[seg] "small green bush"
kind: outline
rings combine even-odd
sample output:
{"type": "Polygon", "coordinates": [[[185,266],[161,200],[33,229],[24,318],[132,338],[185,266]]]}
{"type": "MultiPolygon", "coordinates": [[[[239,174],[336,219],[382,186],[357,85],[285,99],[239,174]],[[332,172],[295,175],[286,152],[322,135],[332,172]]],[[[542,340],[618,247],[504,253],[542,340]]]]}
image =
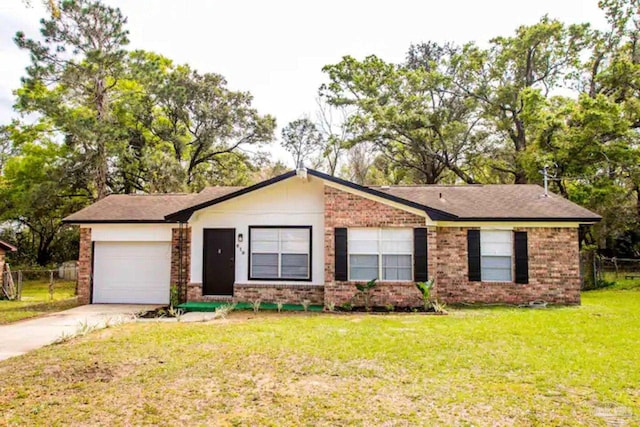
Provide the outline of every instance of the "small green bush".
{"type": "Polygon", "coordinates": [[[425,311],[430,310],[433,306],[431,299],[431,291],[435,283],[435,279],[431,279],[424,282],[416,282],[416,286],[422,295],[423,305],[425,311]]]}
{"type": "Polygon", "coordinates": [[[181,301],[180,300],[180,295],[179,288],[176,284],[172,284],[170,290],[170,307],[175,307],[179,305],[181,301]]]}
{"type": "Polygon", "coordinates": [[[372,289],[376,287],[377,283],[376,284],[377,279],[372,279],[365,284],[361,284],[357,283],[355,285],[358,291],[363,295],[365,306],[366,311],[371,311],[370,302],[370,294],[372,289]]]}
{"type": "Polygon", "coordinates": [[[342,304],[340,306],[343,311],[352,311],[353,307],[351,303],[350,302],[346,302],[342,304]]]}

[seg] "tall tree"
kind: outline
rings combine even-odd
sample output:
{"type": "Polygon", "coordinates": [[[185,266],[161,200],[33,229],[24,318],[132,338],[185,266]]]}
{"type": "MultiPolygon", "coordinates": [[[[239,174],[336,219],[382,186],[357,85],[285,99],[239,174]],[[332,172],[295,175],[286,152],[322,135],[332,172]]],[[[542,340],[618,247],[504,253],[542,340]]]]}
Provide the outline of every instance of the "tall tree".
{"type": "Polygon", "coordinates": [[[338,167],[347,147],[348,142],[353,136],[350,131],[348,124],[351,114],[346,106],[334,107],[328,104],[324,98],[320,97],[316,101],[318,108],[316,121],[318,130],[322,136],[322,143],[321,154],[326,163],[327,172],[332,176],[336,175],[338,171],[338,167]]]}
{"type": "Polygon", "coordinates": [[[130,163],[134,169],[141,169],[162,177],[166,172],[171,174],[172,190],[198,189],[210,183],[226,183],[225,177],[246,168],[252,156],[249,151],[273,140],[275,120],[272,116],[260,114],[252,105],[252,97],[249,93],[229,90],[226,81],[221,75],[210,73],[201,74],[186,65],[175,66],[170,60],[155,54],[138,51],[132,53],[129,65],[130,84],[126,89],[132,94],[121,107],[123,122],[128,130],[130,146],[140,146],[141,150],[132,150],[130,163]],[[159,162],[166,166],[160,169],[154,167],[159,162]]]}
{"type": "Polygon", "coordinates": [[[374,56],[367,57],[363,62],[347,56],[338,64],[325,66],[323,70],[328,74],[329,82],[321,87],[320,91],[332,105],[353,107],[355,112],[348,122],[354,137],[350,140],[351,145],[365,141],[374,144],[376,150],[400,167],[412,170],[416,182],[436,183],[448,178],[456,177],[466,182],[475,182],[469,166],[475,147],[482,134],[476,126],[478,122],[476,102],[472,97],[461,93],[454,84],[463,85],[458,79],[463,77],[452,60],[458,49],[452,45],[438,46],[434,42],[411,48],[407,64],[399,65],[389,64],[374,56]]]}
{"type": "Polygon", "coordinates": [[[538,116],[531,111],[538,106],[537,102],[562,86],[564,79],[578,68],[580,55],[588,41],[586,36],[588,29],[587,25],[565,25],[559,21],[550,19],[545,16],[537,23],[531,26],[520,26],[512,37],[494,37],[488,50],[481,49],[472,43],[467,44],[457,57],[456,61],[467,77],[458,87],[481,103],[486,121],[497,134],[503,135],[508,144],[499,144],[496,157],[500,160],[493,165],[494,169],[513,175],[514,183],[525,183],[529,182],[522,157],[533,137],[529,129],[536,125],[529,120],[538,116]],[[473,82],[472,86],[465,83],[473,82]]]}
{"type": "Polygon", "coordinates": [[[59,15],[41,21],[41,40],[27,38],[24,33],[18,32],[15,38],[17,45],[30,53],[31,65],[26,68],[27,75],[23,80],[23,86],[18,92],[17,110],[27,113],[38,113],[49,118],[59,131],[64,134],[68,143],[79,147],[86,159],[86,168],[91,171],[95,197],[99,200],[108,194],[108,143],[118,136],[111,115],[111,104],[113,92],[122,72],[122,64],[126,56],[124,48],[128,43],[128,31],[124,28],[126,20],[119,10],[91,0],[65,0],[58,6],[59,15]]]}
{"type": "MultiPolygon", "coordinates": [[[[72,166],[68,158],[68,148],[47,139],[33,139],[34,135],[42,136],[42,133],[34,134],[27,130],[20,136],[28,140],[21,143],[17,149],[18,153],[7,161],[3,174],[0,178],[0,220],[18,223],[18,228],[26,227],[31,237],[35,257],[34,261],[40,265],[47,265],[55,256],[51,249],[68,235],[63,232],[62,219],[85,205],[88,196],[82,192],[82,185],[75,181],[78,177],[68,169],[72,166]]],[[[13,129],[14,134],[21,133],[23,129],[13,129]]]]}
{"type": "Polygon", "coordinates": [[[306,164],[306,166],[316,162],[311,158],[320,151],[323,145],[323,139],[315,124],[309,118],[302,118],[289,123],[283,128],[281,133],[282,137],[282,145],[286,151],[290,153],[296,167],[306,164]]]}
{"type": "Polygon", "coordinates": [[[578,97],[556,97],[538,102],[542,107],[537,113],[534,145],[525,158],[530,166],[530,177],[543,165],[551,165],[554,173],[553,186],[563,195],[601,213],[605,219],[596,227],[596,237],[603,248],[616,246],[615,241],[633,239],[636,251],[640,251],[640,139],[638,132],[640,125],[640,51],[637,43],[640,38],[638,21],[640,2],[611,0],[601,3],[610,24],[610,29],[590,32],[588,41],[591,53],[582,64],[573,85],[578,92],[578,97]]]}

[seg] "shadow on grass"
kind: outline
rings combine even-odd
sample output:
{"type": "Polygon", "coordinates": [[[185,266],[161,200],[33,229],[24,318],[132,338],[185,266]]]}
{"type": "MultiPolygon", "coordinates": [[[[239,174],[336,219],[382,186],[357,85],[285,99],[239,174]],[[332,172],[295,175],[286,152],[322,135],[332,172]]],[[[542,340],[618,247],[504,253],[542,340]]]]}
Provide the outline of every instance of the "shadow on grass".
{"type": "Polygon", "coordinates": [[[49,302],[40,302],[31,304],[27,303],[23,305],[12,305],[8,307],[3,307],[3,302],[0,302],[0,324],[5,324],[15,322],[21,320],[35,317],[53,312],[60,311],[75,307],[79,305],[77,298],[73,296],[73,298],[49,302]]]}

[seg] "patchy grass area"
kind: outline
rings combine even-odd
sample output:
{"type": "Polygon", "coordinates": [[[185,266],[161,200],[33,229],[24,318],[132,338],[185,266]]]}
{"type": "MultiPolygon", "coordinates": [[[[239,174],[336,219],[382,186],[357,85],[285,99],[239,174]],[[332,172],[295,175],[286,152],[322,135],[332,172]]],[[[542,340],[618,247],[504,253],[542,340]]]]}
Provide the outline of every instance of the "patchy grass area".
{"type": "Polygon", "coordinates": [[[37,316],[46,313],[62,310],[76,306],[77,304],[75,296],[75,281],[64,281],[56,280],[54,283],[54,290],[53,301],[50,300],[49,289],[49,280],[42,279],[40,280],[32,280],[23,282],[22,297],[22,301],[12,301],[0,300],[0,324],[8,323],[23,319],[37,316]]]}
{"type": "Polygon", "coordinates": [[[640,420],[640,291],[603,290],[583,294],[583,306],[539,310],[506,308],[452,310],[451,316],[400,315],[327,315],[319,314],[233,313],[228,319],[205,323],[136,323],[112,328],[0,363],[0,405],[5,423],[34,424],[137,424],[298,425],[573,425],[639,424],[640,420]]]}

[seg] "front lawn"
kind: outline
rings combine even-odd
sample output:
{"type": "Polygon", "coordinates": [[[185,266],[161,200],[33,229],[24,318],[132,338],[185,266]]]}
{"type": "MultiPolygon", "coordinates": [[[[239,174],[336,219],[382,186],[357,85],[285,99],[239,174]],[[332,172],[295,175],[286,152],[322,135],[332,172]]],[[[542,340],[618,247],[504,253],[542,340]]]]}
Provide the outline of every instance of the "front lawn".
{"type": "Polygon", "coordinates": [[[8,424],[78,424],[315,425],[592,425],[640,424],[640,291],[603,290],[583,294],[583,306],[535,310],[504,308],[453,310],[449,316],[401,315],[350,315],[253,313],[235,312],[228,319],[206,323],[136,323],[111,328],[0,363],[0,407],[8,424]]]}
{"type": "Polygon", "coordinates": [[[14,301],[0,300],[0,324],[3,324],[52,312],[68,309],[77,305],[75,294],[75,281],[64,281],[56,280],[54,283],[54,290],[53,301],[50,300],[48,279],[41,279],[37,280],[23,281],[22,297],[21,301],[14,301]]]}

